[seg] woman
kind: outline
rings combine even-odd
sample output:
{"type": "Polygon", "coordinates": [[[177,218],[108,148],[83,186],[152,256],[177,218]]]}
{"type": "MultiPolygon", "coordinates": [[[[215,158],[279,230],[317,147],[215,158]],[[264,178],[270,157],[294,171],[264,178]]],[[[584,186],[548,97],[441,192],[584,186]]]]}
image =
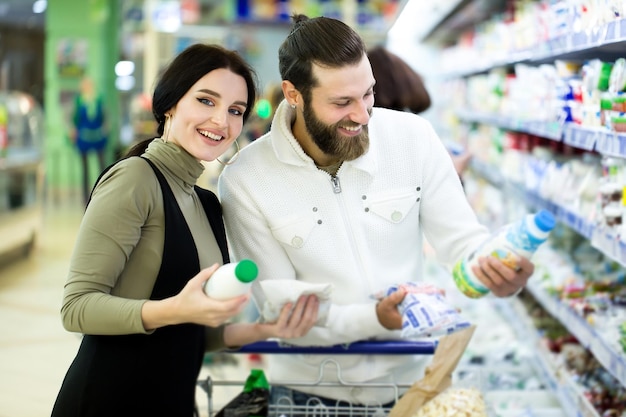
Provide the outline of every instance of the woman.
{"type": "Polygon", "coordinates": [[[62,313],[64,328],[85,334],[78,353],[65,378],[53,410],[52,416],[193,416],[195,387],[205,350],[236,346],[271,337],[301,337],[317,320],[317,299],[302,297],[295,306],[286,305],[278,321],[272,324],[224,323],[241,311],[248,300],[247,295],[223,301],[213,300],[204,294],[202,287],[220,263],[229,261],[220,205],[215,195],[194,185],[203,170],[201,162],[215,160],[235,142],[254,104],[256,96],[254,73],[238,54],[214,45],[195,44],[175,58],[160,78],[153,95],[153,111],[161,137],[138,144],[129,152],[129,156],[106,170],[96,184],[79,230],[64,294],[62,313]]]}

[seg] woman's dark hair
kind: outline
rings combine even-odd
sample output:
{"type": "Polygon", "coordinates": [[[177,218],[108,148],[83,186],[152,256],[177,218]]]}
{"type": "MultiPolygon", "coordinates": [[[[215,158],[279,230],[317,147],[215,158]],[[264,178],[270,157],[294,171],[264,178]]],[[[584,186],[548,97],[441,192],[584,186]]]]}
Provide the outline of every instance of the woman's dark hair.
{"type": "MultiPolygon", "coordinates": [[[[197,81],[213,70],[225,68],[244,78],[248,89],[247,107],[243,115],[243,121],[246,122],[255,104],[257,95],[257,77],[255,72],[252,68],[238,53],[213,44],[195,44],[188,47],[175,57],[166,68],[160,77],[154,91],[152,101],[152,112],[158,124],[157,131],[160,136],[164,133],[165,113],[177,104],[180,100],[197,81]]],[[[137,144],[129,150],[127,156],[141,155],[153,139],[151,138],[137,144]]]]}
{"type": "Polygon", "coordinates": [[[421,76],[416,72],[402,59],[381,46],[377,46],[368,51],[368,56],[376,83],[374,87],[375,97],[375,106],[399,110],[409,110],[414,113],[419,113],[429,108],[431,104],[431,99],[423,83],[421,76]]]}
{"type": "Polygon", "coordinates": [[[346,24],[338,20],[325,17],[309,18],[305,15],[295,14],[291,17],[294,23],[291,31],[279,49],[279,69],[282,80],[288,80],[297,88],[306,100],[310,100],[310,90],[317,85],[317,80],[313,78],[312,67],[313,63],[320,66],[330,68],[338,68],[348,65],[354,65],[360,62],[366,52],[366,47],[361,37],[346,24]]]}

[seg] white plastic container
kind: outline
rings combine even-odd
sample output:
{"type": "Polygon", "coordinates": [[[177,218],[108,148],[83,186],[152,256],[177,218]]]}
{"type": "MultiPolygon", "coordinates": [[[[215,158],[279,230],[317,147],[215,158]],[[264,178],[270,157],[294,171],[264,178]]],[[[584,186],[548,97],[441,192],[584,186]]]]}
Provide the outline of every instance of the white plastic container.
{"type": "Polygon", "coordinates": [[[471,298],[478,298],[487,294],[491,291],[479,281],[472,270],[472,266],[478,265],[478,258],[485,256],[494,256],[513,269],[519,269],[519,263],[520,257],[530,258],[542,243],[546,241],[556,222],[554,216],[548,210],[541,210],[537,213],[527,215],[522,219],[514,223],[507,225],[500,229],[468,256],[457,263],[453,270],[454,281],[459,289],[467,296],[471,298]]]}
{"type": "Polygon", "coordinates": [[[225,264],[218,268],[204,285],[204,292],[211,298],[222,300],[232,298],[244,294],[248,292],[252,283],[256,278],[258,274],[258,270],[257,266],[253,261],[245,259],[238,262],[225,264]]]}

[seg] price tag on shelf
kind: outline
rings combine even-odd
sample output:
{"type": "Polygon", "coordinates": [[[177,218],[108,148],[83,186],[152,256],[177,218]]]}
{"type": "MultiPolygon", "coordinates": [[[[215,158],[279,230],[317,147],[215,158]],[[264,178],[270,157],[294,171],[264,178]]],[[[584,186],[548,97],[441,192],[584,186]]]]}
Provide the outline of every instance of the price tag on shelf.
{"type": "Polygon", "coordinates": [[[615,21],[616,27],[616,37],[619,39],[626,39],[626,19],[621,19],[616,22],[615,21]]]}
{"type": "Polygon", "coordinates": [[[580,412],[578,414],[582,417],[599,417],[599,415],[595,408],[589,402],[583,395],[581,392],[576,397],[577,408],[580,412]]]}
{"type": "Polygon", "coordinates": [[[597,131],[585,129],[575,125],[567,124],[564,130],[564,142],[569,145],[578,148],[586,150],[593,150],[595,146],[597,140],[599,136],[599,132],[597,131]]]}
{"type": "Polygon", "coordinates": [[[575,214],[568,210],[563,208],[562,213],[562,220],[565,224],[571,228],[576,230],[578,225],[578,218],[575,214]]]}
{"type": "Polygon", "coordinates": [[[584,47],[585,44],[586,46],[587,40],[587,35],[583,32],[575,32],[577,33],[573,33],[571,38],[572,40],[572,47],[577,49],[580,48],[584,47]]]}
{"type": "Polygon", "coordinates": [[[619,39],[620,37],[620,27],[618,23],[619,22],[613,21],[609,22],[607,26],[607,30],[605,38],[605,42],[611,42],[619,39]]]}
{"type": "Polygon", "coordinates": [[[571,43],[570,36],[565,35],[559,36],[548,40],[547,42],[549,49],[551,55],[556,55],[568,52],[571,43]]]}
{"type": "Polygon", "coordinates": [[[591,237],[591,245],[607,256],[624,266],[626,266],[626,258],[622,255],[625,250],[624,245],[615,235],[608,234],[606,230],[600,227],[595,227],[591,237]]]}
{"type": "Polygon", "coordinates": [[[617,255],[616,253],[617,261],[622,265],[626,265],[626,243],[625,243],[620,240],[618,240],[617,249],[617,255]]]}
{"type": "MultiPolygon", "coordinates": [[[[562,407],[566,412],[568,416],[574,416],[579,417],[582,415],[579,413],[574,414],[573,411],[581,408],[577,405],[580,403],[578,396],[574,393],[572,389],[562,384],[556,392],[562,407]]],[[[593,417],[598,417],[597,415],[593,417]]]]}
{"type": "Polygon", "coordinates": [[[587,42],[587,46],[589,48],[598,46],[604,43],[607,33],[607,24],[602,26],[596,26],[586,30],[588,37],[587,42]]]}
{"type": "Polygon", "coordinates": [[[578,340],[584,347],[590,349],[592,341],[595,337],[595,333],[588,323],[569,307],[563,310],[562,318],[562,322],[565,326],[578,340]]]}
{"type": "Polygon", "coordinates": [[[624,355],[610,347],[603,338],[595,338],[592,343],[591,351],[594,356],[602,365],[605,368],[624,386],[626,386],[626,364],[624,360],[624,355]]]}
{"type": "Polygon", "coordinates": [[[599,132],[597,139],[595,148],[599,152],[605,154],[609,154],[624,157],[626,157],[626,135],[622,135],[617,132],[609,131],[599,132]]]}

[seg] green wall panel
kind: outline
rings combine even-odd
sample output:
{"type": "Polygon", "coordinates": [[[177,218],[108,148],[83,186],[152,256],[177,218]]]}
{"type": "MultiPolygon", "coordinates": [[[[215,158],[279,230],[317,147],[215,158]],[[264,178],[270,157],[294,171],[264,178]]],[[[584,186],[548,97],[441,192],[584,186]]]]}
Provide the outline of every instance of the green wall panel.
{"type": "MultiPolygon", "coordinates": [[[[79,155],[68,135],[71,124],[70,116],[73,100],[79,89],[80,81],[83,75],[91,77],[105,101],[108,128],[110,133],[106,154],[108,163],[112,161],[119,141],[119,99],[115,84],[114,66],[119,59],[120,39],[119,0],[54,0],[49,2],[46,14],[45,77],[45,103],[46,127],[45,154],[47,186],[52,197],[64,198],[73,192],[80,189],[82,182],[82,172],[79,155]]],[[[99,172],[95,155],[91,155],[90,166],[90,178],[93,183],[99,172]]]]}

